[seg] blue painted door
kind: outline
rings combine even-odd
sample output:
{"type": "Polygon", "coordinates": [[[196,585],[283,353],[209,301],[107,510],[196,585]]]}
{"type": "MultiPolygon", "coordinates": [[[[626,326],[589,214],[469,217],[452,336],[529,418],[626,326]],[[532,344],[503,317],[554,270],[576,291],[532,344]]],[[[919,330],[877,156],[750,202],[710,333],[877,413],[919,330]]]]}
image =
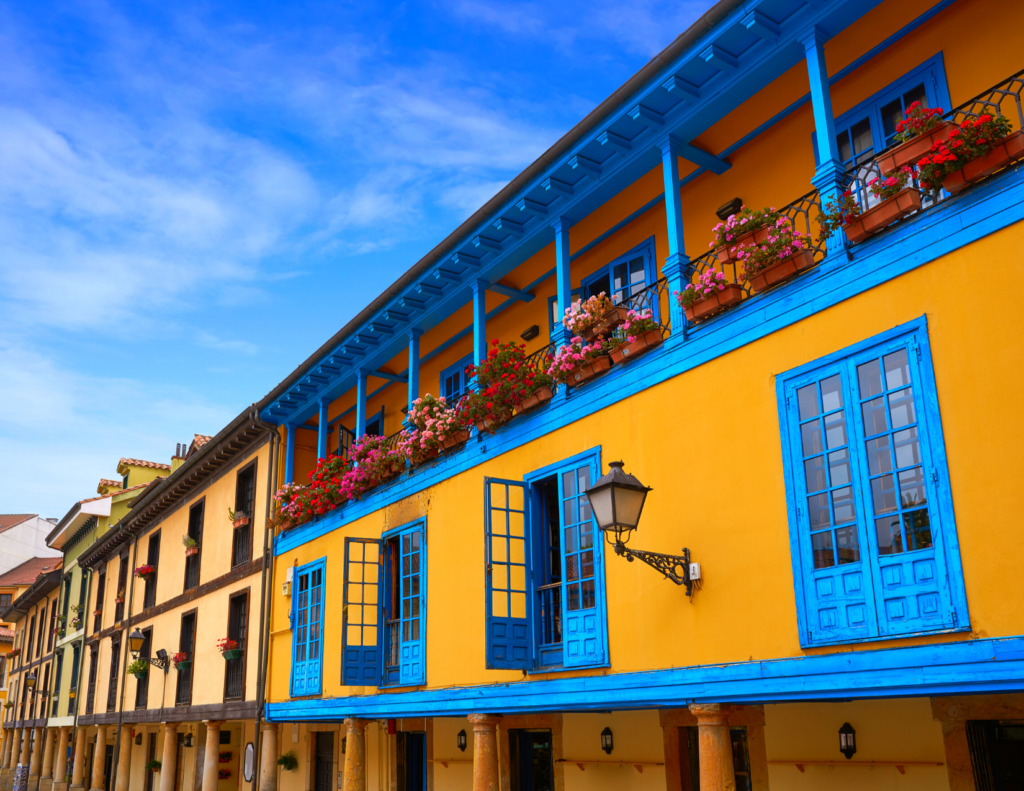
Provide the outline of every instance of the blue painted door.
{"type": "Polygon", "coordinates": [[[381,645],[381,582],[383,567],[382,542],[374,539],[347,538],[345,544],[345,576],[343,606],[343,684],[357,686],[378,686],[382,680],[381,645]]]}
{"type": "Polygon", "coordinates": [[[583,494],[596,477],[595,461],[585,461],[561,470],[558,475],[559,517],[562,533],[562,586],[563,662],[566,668],[606,663],[607,659],[603,597],[603,578],[602,545],[597,535],[588,498],[583,494]]]}
{"type": "Polygon", "coordinates": [[[915,335],[870,349],[850,359],[851,388],[857,403],[857,439],[863,451],[861,455],[861,477],[869,483],[862,489],[863,511],[869,515],[869,547],[875,558],[874,579],[875,599],[880,635],[897,635],[955,627],[957,623],[945,554],[941,549],[943,539],[936,487],[938,478],[925,419],[924,391],[922,387],[921,352],[915,335]]]}
{"type": "Polygon", "coordinates": [[[293,655],[291,693],[293,697],[320,694],[322,673],[323,595],[325,562],[320,560],[297,569],[293,583],[293,655]]]}
{"type": "Polygon", "coordinates": [[[425,684],[425,600],[426,572],[424,535],[421,523],[412,528],[402,531],[392,545],[396,550],[397,572],[394,578],[393,600],[397,609],[392,615],[392,639],[397,640],[398,680],[399,685],[425,684]]]}
{"type": "Polygon", "coordinates": [[[527,601],[528,560],[529,556],[526,486],[523,482],[485,478],[485,579],[486,601],[486,663],[488,668],[510,668],[527,669],[530,659],[530,635],[527,601]]]}

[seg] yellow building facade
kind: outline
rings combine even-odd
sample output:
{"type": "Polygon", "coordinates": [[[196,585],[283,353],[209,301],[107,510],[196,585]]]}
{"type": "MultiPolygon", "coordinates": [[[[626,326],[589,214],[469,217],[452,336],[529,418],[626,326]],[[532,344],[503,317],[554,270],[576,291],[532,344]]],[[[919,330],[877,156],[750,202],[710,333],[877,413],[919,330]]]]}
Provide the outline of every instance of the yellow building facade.
{"type": "Polygon", "coordinates": [[[721,2],[303,363],[260,404],[262,420],[279,426],[278,485],[307,483],[319,459],[345,458],[364,435],[394,436],[426,392],[458,399],[474,388],[464,364],[483,360],[492,342],[524,339],[532,368],[541,369],[570,340],[563,309],[604,291],[624,307],[652,311],[661,333],[656,342],[586,382],[559,385],[550,401],[340,503],[317,503],[274,538],[267,668],[267,731],[260,785],[281,791],[391,789],[629,789],[980,788],[1018,758],[1016,722],[1024,720],[1024,626],[1014,590],[1019,543],[1012,504],[1022,424],[1010,403],[1021,369],[1012,330],[1013,288],[990,288],[995,270],[1020,275],[1022,154],[1009,154],[967,185],[915,192],[920,208],[855,241],[841,230],[819,239],[818,214],[847,189],[867,215],[879,202],[867,189],[896,145],[896,124],[917,101],[958,125],[1001,113],[1020,131],[1018,45],[992,45],[979,23],[996,17],[1011,40],[1023,26],[1024,9],[988,0],[805,4],[721,2]],[[715,248],[712,226],[743,214],[739,206],[776,208],[807,236],[808,269],[759,289],[715,248]],[[617,461],[649,490],[636,531],[602,530],[587,494],[617,461]],[[674,293],[717,271],[741,283],[742,301],[703,321],[685,317],[674,293]]]}

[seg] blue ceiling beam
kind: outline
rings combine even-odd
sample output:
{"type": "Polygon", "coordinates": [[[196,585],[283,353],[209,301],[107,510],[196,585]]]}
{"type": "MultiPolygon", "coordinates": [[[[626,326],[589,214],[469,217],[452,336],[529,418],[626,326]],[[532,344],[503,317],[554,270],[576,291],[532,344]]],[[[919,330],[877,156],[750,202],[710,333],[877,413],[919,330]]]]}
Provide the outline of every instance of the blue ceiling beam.
{"type": "Polygon", "coordinates": [[[396,374],[379,370],[369,372],[369,376],[380,378],[397,383],[408,383],[408,375],[396,374]]]}
{"type": "Polygon", "coordinates": [[[759,10],[754,10],[743,19],[741,24],[749,31],[769,42],[773,43],[778,40],[781,31],[779,25],[759,10]]]}
{"type": "Polygon", "coordinates": [[[453,254],[450,259],[454,264],[473,269],[478,269],[481,264],[481,258],[473,254],[460,251],[453,254]]]}
{"type": "Polygon", "coordinates": [[[662,83],[662,88],[671,95],[678,97],[685,101],[693,101],[700,98],[700,91],[698,87],[675,75],[672,75],[662,83]]]}
{"type": "Polygon", "coordinates": [[[569,197],[573,196],[574,192],[573,186],[557,179],[549,177],[542,182],[542,188],[546,191],[554,193],[557,196],[569,197]]]}
{"type": "Polygon", "coordinates": [[[599,135],[597,139],[599,144],[619,153],[625,153],[631,151],[632,146],[630,141],[626,138],[611,131],[606,130],[599,135]]]}
{"type": "Polygon", "coordinates": [[[573,170],[583,174],[586,177],[597,179],[601,173],[601,164],[581,155],[575,155],[569,159],[569,165],[573,170]]]}
{"type": "Polygon", "coordinates": [[[473,245],[483,252],[488,252],[497,253],[501,252],[502,247],[500,242],[483,236],[476,236],[472,241],[473,245]]]}
{"type": "Polygon", "coordinates": [[[629,117],[649,128],[659,128],[664,126],[665,122],[664,116],[658,112],[641,104],[636,104],[628,113],[629,117]]]}
{"type": "Polygon", "coordinates": [[[500,217],[492,224],[495,229],[505,232],[518,240],[523,236],[525,229],[525,224],[507,219],[503,217],[500,217]]]}
{"type": "Polygon", "coordinates": [[[528,198],[522,198],[516,205],[520,212],[524,214],[539,217],[545,217],[548,213],[547,207],[543,204],[537,201],[532,200],[528,198]]]}
{"type": "Polygon", "coordinates": [[[731,163],[721,159],[705,151],[687,143],[677,143],[677,152],[680,157],[718,175],[720,175],[731,168],[731,163]]]}
{"type": "Polygon", "coordinates": [[[528,292],[519,290],[499,283],[495,283],[487,286],[487,290],[524,302],[529,302],[534,299],[534,295],[528,292]]]}
{"type": "Polygon", "coordinates": [[[700,54],[700,58],[713,67],[718,69],[721,72],[736,72],[739,66],[737,58],[728,53],[715,44],[711,44],[700,54]]]}

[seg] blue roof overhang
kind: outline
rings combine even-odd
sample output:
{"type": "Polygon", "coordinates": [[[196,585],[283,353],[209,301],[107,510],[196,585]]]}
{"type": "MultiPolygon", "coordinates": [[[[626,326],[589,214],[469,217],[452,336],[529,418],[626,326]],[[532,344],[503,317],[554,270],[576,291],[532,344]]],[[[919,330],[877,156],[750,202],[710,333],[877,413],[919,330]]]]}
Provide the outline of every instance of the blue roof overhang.
{"type": "Polygon", "coordinates": [[[303,365],[259,405],[262,420],[278,425],[304,423],[316,414],[321,400],[330,402],[354,386],[359,368],[372,373],[407,349],[409,329],[429,330],[471,300],[474,281],[496,284],[555,238],[551,222],[557,218],[571,226],[661,163],[661,144],[671,135],[682,158],[695,162],[701,172],[721,173],[730,163],[691,144],[693,140],[788,70],[805,60],[803,41],[815,28],[826,41],[879,5],[882,0],[750,0],[737,5],[722,20],[589,129],[565,153],[509,197],[485,219],[464,233],[449,252],[428,264],[409,285],[321,357],[303,365]]]}

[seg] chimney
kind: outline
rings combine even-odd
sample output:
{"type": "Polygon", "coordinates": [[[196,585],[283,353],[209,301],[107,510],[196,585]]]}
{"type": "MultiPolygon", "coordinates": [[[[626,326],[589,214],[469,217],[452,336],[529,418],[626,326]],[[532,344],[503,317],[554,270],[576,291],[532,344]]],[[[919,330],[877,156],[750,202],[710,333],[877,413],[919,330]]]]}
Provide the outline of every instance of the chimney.
{"type": "Polygon", "coordinates": [[[187,451],[187,445],[183,445],[182,443],[177,443],[175,453],[171,460],[171,471],[172,473],[180,467],[184,462],[185,458],[185,454],[187,451]]]}

